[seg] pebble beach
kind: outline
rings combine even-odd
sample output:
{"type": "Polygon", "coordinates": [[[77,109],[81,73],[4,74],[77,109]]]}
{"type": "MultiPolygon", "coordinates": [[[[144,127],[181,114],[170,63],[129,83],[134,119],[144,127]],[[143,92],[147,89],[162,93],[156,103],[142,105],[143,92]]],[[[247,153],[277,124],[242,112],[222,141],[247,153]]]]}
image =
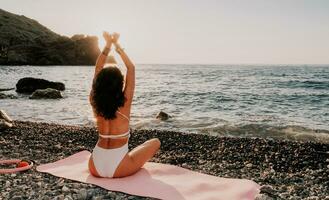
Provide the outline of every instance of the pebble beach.
{"type": "MultiPolygon", "coordinates": [[[[200,172],[221,177],[247,179],[253,180],[262,186],[261,192],[256,199],[329,199],[329,145],[316,142],[303,142],[274,139],[233,137],[223,137],[158,130],[132,130],[132,136],[129,143],[130,149],[153,137],[158,137],[162,143],[161,149],[151,161],[170,164],[200,172]]],[[[97,132],[94,127],[86,126],[74,126],[22,121],[14,121],[14,127],[0,131],[0,155],[1,159],[17,158],[35,161],[35,165],[31,170],[24,172],[0,175],[0,186],[1,190],[0,199],[109,199],[151,199],[117,192],[113,192],[88,184],[81,183],[56,177],[48,174],[36,172],[35,166],[49,162],[53,162],[83,150],[92,150],[97,140],[97,132]]]]}
{"type": "MultiPolygon", "coordinates": [[[[272,0],[252,2],[248,1],[153,1],[147,2],[81,1],[77,4],[71,1],[37,1],[1,0],[0,17],[0,93],[0,200],[147,200],[155,198],[132,195],[124,192],[158,197],[167,200],[313,200],[329,200],[329,55],[329,27],[329,1],[297,1],[289,3],[272,0]],[[111,182],[107,179],[97,179],[88,174],[87,161],[97,142],[100,122],[96,115],[108,120],[114,119],[113,112],[126,110],[131,135],[128,145],[130,151],[152,138],[158,138],[162,145],[150,162],[167,164],[172,166],[147,163],[144,170],[132,177],[111,182]],[[71,176],[72,180],[37,171],[39,166],[61,160],[80,152],[83,157],[74,156],[67,169],[61,161],[53,170],[71,176]],[[89,183],[96,182],[103,187],[75,181],[73,177],[78,177],[89,183]],[[125,192],[111,191],[103,188],[118,189],[125,192]],[[100,73],[101,68],[112,67],[100,73]]],[[[126,147],[117,149],[109,151],[101,150],[100,159],[110,156],[120,161],[121,155],[111,152],[126,151],[126,147]]],[[[108,166],[95,162],[98,173],[116,165],[108,166]]],[[[99,129],[103,131],[114,124],[110,123],[99,129]]]]}

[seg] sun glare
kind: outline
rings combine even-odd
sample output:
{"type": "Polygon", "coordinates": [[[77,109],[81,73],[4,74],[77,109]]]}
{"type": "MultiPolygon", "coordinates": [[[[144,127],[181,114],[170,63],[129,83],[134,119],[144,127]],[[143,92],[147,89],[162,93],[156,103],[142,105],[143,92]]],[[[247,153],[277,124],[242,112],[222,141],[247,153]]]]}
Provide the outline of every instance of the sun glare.
{"type": "Polygon", "coordinates": [[[98,37],[98,45],[101,50],[103,49],[106,43],[102,35],[104,33],[100,31],[96,36],[98,37]]]}

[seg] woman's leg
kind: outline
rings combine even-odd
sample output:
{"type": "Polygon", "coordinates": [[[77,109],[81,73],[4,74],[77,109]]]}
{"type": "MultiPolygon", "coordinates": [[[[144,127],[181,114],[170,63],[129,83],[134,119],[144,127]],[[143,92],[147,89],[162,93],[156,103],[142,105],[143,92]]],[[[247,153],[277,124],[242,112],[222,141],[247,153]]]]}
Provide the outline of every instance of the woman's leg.
{"type": "Polygon", "coordinates": [[[155,138],[147,141],[133,149],[133,150],[126,155],[119,165],[114,174],[114,177],[122,177],[131,175],[135,173],[149,160],[153,157],[160,147],[161,144],[159,139],[155,138]]]}
{"type": "Polygon", "coordinates": [[[94,165],[94,164],[92,156],[92,154],[89,159],[88,166],[89,170],[92,175],[97,177],[101,177],[98,173],[94,165]]]}

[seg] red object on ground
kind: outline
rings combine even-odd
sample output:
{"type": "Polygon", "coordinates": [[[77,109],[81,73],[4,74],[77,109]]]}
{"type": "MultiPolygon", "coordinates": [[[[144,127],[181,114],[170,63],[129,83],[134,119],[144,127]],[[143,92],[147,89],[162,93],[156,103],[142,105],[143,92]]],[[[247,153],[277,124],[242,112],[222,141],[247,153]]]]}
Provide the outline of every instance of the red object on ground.
{"type": "Polygon", "coordinates": [[[23,161],[19,162],[16,166],[16,168],[24,167],[29,165],[29,163],[25,161],[23,161]]]}
{"type": "Polygon", "coordinates": [[[25,171],[31,169],[33,166],[33,162],[21,161],[23,160],[17,159],[10,159],[8,160],[0,160],[0,165],[7,165],[16,164],[16,167],[14,168],[0,168],[0,174],[13,173],[19,172],[21,171],[25,171]]]}

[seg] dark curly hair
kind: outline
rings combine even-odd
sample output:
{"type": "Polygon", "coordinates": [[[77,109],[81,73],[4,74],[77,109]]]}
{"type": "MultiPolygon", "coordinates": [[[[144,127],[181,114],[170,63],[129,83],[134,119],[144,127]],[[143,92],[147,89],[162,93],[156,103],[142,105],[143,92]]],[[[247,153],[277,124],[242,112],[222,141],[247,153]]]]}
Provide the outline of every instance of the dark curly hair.
{"type": "Polygon", "coordinates": [[[123,106],[125,101],[123,90],[124,78],[120,70],[116,67],[106,67],[101,70],[93,81],[92,88],[91,103],[97,115],[104,117],[106,119],[116,119],[116,112],[118,108],[123,106]]]}

